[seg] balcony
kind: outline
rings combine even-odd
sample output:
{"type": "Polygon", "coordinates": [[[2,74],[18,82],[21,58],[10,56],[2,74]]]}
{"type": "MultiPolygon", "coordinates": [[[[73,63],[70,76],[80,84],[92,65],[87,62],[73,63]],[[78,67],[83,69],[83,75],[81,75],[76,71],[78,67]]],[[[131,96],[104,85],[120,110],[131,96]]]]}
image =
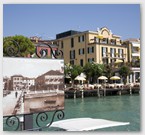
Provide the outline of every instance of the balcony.
{"type": "Polygon", "coordinates": [[[123,54],[113,53],[107,53],[110,54],[110,58],[119,58],[124,59],[126,55],[127,54],[123,54]]]}
{"type": "Polygon", "coordinates": [[[132,46],[135,47],[139,47],[140,49],[140,43],[132,43],[132,46]]]}
{"type": "Polygon", "coordinates": [[[104,52],[102,56],[102,58],[104,58],[108,57],[108,53],[106,52],[104,52]]]}
{"type": "Polygon", "coordinates": [[[135,61],[131,62],[131,65],[129,66],[134,67],[140,67],[140,61],[135,61]]]}
{"type": "Polygon", "coordinates": [[[139,57],[140,55],[140,53],[136,52],[137,53],[132,53],[132,56],[135,57],[139,57]]]}

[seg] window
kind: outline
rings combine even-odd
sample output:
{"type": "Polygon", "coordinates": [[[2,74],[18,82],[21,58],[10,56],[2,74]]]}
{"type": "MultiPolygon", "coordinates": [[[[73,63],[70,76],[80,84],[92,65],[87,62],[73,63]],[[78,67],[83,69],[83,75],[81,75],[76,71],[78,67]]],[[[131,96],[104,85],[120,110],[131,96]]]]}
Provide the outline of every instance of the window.
{"type": "Polygon", "coordinates": [[[46,49],[41,49],[40,52],[41,56],[43,57],[47,56],[48,52],[48,50],[46,49]]]}
{"type": "Polygon", "coordinates": [[[90,63],[94,62],[94,58],[88,58],[88,62],[90,63]]]}
{"type": "Polygon", "coordinates": [[[83,66],[83,59],[80,59],[80,66],[84,67],[83,66]]]}
{"type": "Polygon", "coordinates": [[[110,62],[113,63],[117,60],[115,59],[110,59],[110,62]]]}
{"type": "Polygon", "coordinates": [[[82,35],[78,37],[78,42],[84,42],[85,37],[83,36],[85,35],[82,35]]]}
{"type": "Polygon", "coordinates": [[[71,60],[70,63],[72,65],[74,65],[74,60],[71,60]]]}
{"type": "Polygon", "coordinates": [[[100,43],[99,42],[99,38],[95,37],[94,38],[94,42],[100,43]]]}
{"type": "Polygon", "coordinates": [[[107,51],[108,51],[107,47],[102,47],[102,57],[106,57],[107,55],[107,51]]]}
{"type": "Polygon", "coordinates": [[[108,64],[108,58],[103,58],[103,60],[102,58],[103,64],[108,64]]]}
{"type": "Polygon", "coordinates": [[[84,48],[80,48],[82,49],[79,49],[79,55],[85,54],[84,53],[84,48]]]}
{"type": "Polygon", "coordinates": [[[110,42],[110,44],[115,45],[116,43],[116,39],[111,39],[110,42]]]}
{"type": "Polygon", "coordinates": [[[88,47],[88,55],[90,53],[94,53],[94,47],[88,47]]]}
{"type": "Polygon", "coordinates": [[[111,55],[110,53],[111,57],[115,57],[116,55],[115,56],[116,50],[115,48],[110,48],[110,51],[111,55]]]}
{"type": "Polygon", "coordinates": [[[107,38],[103,38],[101,41],[101,43],[106,44],[108,43],[108,39],[107,38]]]}
{"type": "Polygon", "coordinates": [[[63,48],[63,41],[61,41],[61,48],[63,48]]]}
{"type": "Polygon", "coordinates": [[[71,48],[75,47],[74,46],[74,40],[75,39],[71,38],[71,48]]]}
{"type": "Polygon", "coordinates": [[[70,51],[70,59],[75,59],[75,50],[71,50],[73,51],[70,51]]]}
{"type": "Polygon", "coordinates": [[[121,58],[123,57],[123,49],[118,49],[118,57],[121,58]]]}

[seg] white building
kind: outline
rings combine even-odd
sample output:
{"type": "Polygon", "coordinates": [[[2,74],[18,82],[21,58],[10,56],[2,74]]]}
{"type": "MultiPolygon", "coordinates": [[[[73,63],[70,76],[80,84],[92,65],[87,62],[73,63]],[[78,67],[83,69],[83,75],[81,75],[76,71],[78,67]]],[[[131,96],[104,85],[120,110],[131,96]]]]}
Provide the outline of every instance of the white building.
{"type": "Polygon", "coordinates": [[[37,89],[42,90],[50,89],[53,90],[59,89],[57,90],[63,90],[64,88],[64,75],[61,71],[57,70],[53,71],[55,70],[51,70],[46,73],[38,77],[37,76],[36,83],[37,89]]]}
{"type": "Polygon", "coordinates": [[[25,77],[23,80],[23,84],[25,88],[25,89],[29,90],[30,86],[34,86],[35,84],[35,78],[29,78],[25,77]]]}
{"type": "Polygon", "coordinates": [[[12,76],[11,77],[12,85],[12,89],[15,90],[21,90],[23,87],[23,76],[21,75],[14,75],[12,76]]]}
{"type": "Polygon", "coordinates": [[[125,40],[125,41],[128,48],[128,54],[127,52],[128,56],[128,62],[132,63],[131,64],[131,72],[132,72],[130,76],[128,78],[128,82],[131,83],[135,83],[140,81],[140,39],[129,39],[125,40]]]}

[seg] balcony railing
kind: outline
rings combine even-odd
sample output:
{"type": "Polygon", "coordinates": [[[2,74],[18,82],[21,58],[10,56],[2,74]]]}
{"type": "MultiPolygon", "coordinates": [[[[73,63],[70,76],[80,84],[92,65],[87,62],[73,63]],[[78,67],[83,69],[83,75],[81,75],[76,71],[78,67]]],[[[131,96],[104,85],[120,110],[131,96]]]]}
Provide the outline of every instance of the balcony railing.
{"type": "Polygon", "coordinates": [[[125,58],[126,54],[122,54],[114,53],[108,53],[108,51],[105,55],[104,52],[102,57],[106,57],[117,58],[125,58]]]}

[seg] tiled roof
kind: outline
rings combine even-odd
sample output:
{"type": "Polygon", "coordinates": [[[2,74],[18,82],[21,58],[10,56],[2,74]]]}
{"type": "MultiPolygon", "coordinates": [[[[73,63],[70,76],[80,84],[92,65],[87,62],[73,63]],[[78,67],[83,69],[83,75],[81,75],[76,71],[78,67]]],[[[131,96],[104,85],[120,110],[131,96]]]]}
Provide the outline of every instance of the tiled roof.
{"type": "Polygon", "coordinates": [[[57,70],[51,70],[39,76],[38,77],[38,78],[46,75],[64,75],[64,74],[57,70]]]}
{"type": "Polygon", "coordinates": [[[134,42],[139,42],[140,40],[136,38],[130,38],[123,41],[127,41],[134,42]]]}
{"type": "Polygon", "coordinates": [[[24,77],[21,75],[12,75],[14,76],[10,76],[13,77],[24,77]]]}
{"type": "Polygon", "coordinates": [[[57,70],[51,70],[42,75],[62,75],[64,74],[57,70]]]}

